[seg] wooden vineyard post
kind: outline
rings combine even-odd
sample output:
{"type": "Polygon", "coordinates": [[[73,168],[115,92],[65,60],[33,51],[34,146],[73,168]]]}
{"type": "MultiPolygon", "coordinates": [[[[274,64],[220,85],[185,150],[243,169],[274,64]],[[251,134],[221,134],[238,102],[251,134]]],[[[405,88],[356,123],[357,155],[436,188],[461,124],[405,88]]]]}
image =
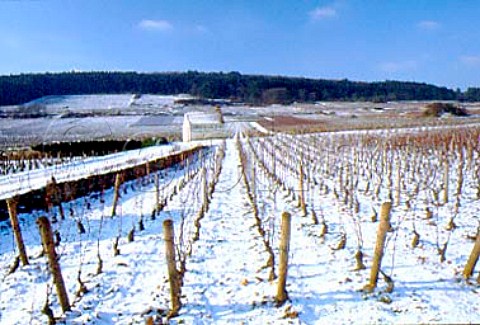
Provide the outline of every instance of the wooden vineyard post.
{"type": "Polygon", "coordinates": [[[399,206],[401,202],[401,160],[399,159],[397,159],[396,170],[396,178],[395,189],[396,187],[395,196],[395,206],[399,206]]]}
{"type": "Polygon", "coordinates": [[[174,237],[174,233],[173,220],[168,219],[163,222],[164,237],[166,252],[166,258],[168,270],[170,286],[171,301],[172,307],[169,316],[172,317],[176,316],[181,307],[180,294],[180,283],[178,273],[176,266],[176,262],[174,237]]]}
{"type": "Polygon", "coordinates": [[[159,181],[159,177],[158,172],[155,172],[154,177],[155,195],[155,210],[158,214],[160,203],[160,194],[159,181]]]}
{"type": "Polygon", "coordinates": [[[288,294],[286,290],[286,285],[288,266],[288,259],[290,242],[291,230],[291,214],[287,212],[283,212],[282,214],[281,235],[281,239],[279,251],[279,276],[278,281],[277,294],[275,299],[277,306],[283,305],[288,298],[288,294]]]}
{"type": "Polygon", "coordinates": [[[59,262],[58,261],[58,257],[55,250],[54,241],[50,223],[47,217],[39,217],[36,222],[39,228],[41,236],[43,248],[47,256],[48,260],[49,267],[51,271],[56,289],[59,301],[63,312],[70,311],[70,306],[59,262]]]}
{"type": "MultiPolygon", "coordinates": [[[[477,234],[476,240],[473,248],[466,265],[464,269],[463,274],[464,278],[467,279],[471,277],[474,271],[476,265],[478,261],[480,254],[480,231],[478,231],[477,234]]],[[[479,276],[479,281],[480,279],[480,274],[479,276]]]]}
{"type": "Polygon", "coordinates": [[[307,216],[306,206],[304,194],[304,176],[303,165],[301,161],[300,160],[299,169],[299,202],[302,213],[302,216],[307,216]]]}
{"type": "Polygon", "coordinates": [[[114,187],[114,195],[113,199],[112,212],[111,216],[114,217],[116,214],[116,208],[118,203],[119,195],[119,190],[121,183],[122,179],[122,175],[119,171],[116,175],[114,187]]]}
{"type": "Polygon", "coordinates": [[[387,233],[390,228],[390,214],[392,203],[390,202],[384,202],[381,207],[381,211],[379,227],[377,231],[377,239],[373,259],[372,269],[371,270],[370,281],[366,288],[370,291],[374,291],[373,290],[377,285],[379,271],[381,267],[381,262],[383,257],[384,249],[385,242],[387,233]]]}
{"type": "Polygon", "coordinates": [[[59,192],[59,189],[57,185],[56,179],[52,176],[50,185],[54,201],[54,203],[58,205],[60,216],[63,221],[65,218],[64,210],[63,209],[62,204],[62,200],[61,196],[59,192]]]}
{"type": "Polygon", "coordinates": [[[448,202],[448,195],[449,171],[449,164],[448,159],[445,155],[444,158],[444,166],[443,185],[443,204],[447,204],[448,202]]]}
{"type": "MultiPolygon", "coordinates": [[[[208,195],[207,178],[207,174],[206,169],[204,166],[202,169],[202,193],[203,197],[204,207],[207,207],[208,205],[208,195]]],[[[206,212],[205,210],[204,212],[206,212]]]]}
{"type": "Polygon", "coordinates": [[[29,263],[24,243],[21,231],[18,220],[17,213],[17,208],[18,198],[11,198],[6,200],[10,219],[15,238],[19,252],[20,259],[23,265],[28,265],[29,263]]]}
{"type": "Polygon", "coordinates": [[[188,182],[190,179],[190,158],[191,160],[190,156],[187,156],[186,163],[186,168],[185,166],[186,171],[185,176],[186,174],[186,181],[188,182]]]}
{"type": "Polygon", "coordinates": [[[145,169],[145,174],[147,177],[148,178],[149,178],[151,170],[150,166],[150,162],[146,162],[145,169]]]}

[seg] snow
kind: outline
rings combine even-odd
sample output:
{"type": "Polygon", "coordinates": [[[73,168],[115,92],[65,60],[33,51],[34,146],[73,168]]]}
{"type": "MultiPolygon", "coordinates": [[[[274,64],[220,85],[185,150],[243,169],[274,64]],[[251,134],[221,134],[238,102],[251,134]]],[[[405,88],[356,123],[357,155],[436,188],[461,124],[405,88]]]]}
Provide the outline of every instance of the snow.
{"type": "Polygon", "coordinates": [[[138,98],[132,94],[120,94],[116,95],[106,94],[101,94],[99,95],[76,95],[48,96],[39,98],[25,104],[26,106],[37,105],[44,105],[46,108],[56,110],[62,109],[77,110],[119,109],[124,109],[134,106],[139,108],[143,107],[148,108],[156,107],[173,106],[175,99],[181,98],[185,98],[185,96],[177,95],[150,95],[148,94],[142,95],[138,98]]]}
{"type": "MultiPolygon", "coordinates": [[[[180,251],[192,250],[186,258],[186,270],[182,288],[182,307],[171,323],[202,324],[248,324],[415,323],[480,323],[479,287],[462,279],[460,274],[473,245],[465,234],[475,235],[480,207],[479,200],[470,200],[474,184],[466,172],[464,186],[466,201],[462,203],[455,221],[458,228],[452,231],[445,262],[440,262],[435,243],[439,237],[442,243],[448,233],[444,229],[453,204],[434,208],[436,226],[421,217],[425,207],[423,195],[414,201],[411,210],[395,206],[392,211],[392,225],[396,231],[388,234],[382,269],[395,283],[394,292],[388,292],[381,276],[377,289],[369,294],[361,290],[368,282],[378,223],[370,221],[371,210],[378,208],[381,201],[372,200],[364,193],[359,194],[360,212],[353,217],[349,209],[321,186],[310,181],[305,182],[309,215],[304,217],[292,192],[276,185],[254,157],[253,153],[268,158],[270,153],[278,155],[277,160],[266,159],[267,168],[273,168],[286,179],[287,186],[297,187],[298,179],[287,167],[293,157],[303,150],[306,158],[307,141],[314,139],[334,146],[343,137],[355,135],[350,133],[294,137],[286,135],[257,139],[240,139],[247,156],[247,180],[256,182],[253,192],[265,234],[260,233],[241,172],[242,166],[235,138],[227,140],[221,171],[206,214],[200,221],[199,240],[192,239],[196,230],[194,224],[202,203],[202,168],[206,169],[208,185],[214,181],[215,162],[223,145],[218,141],[210,141],[211,147],[188,164],[178,165],[159,172],[161,198],[167,198],[168,206],[153,219],[151,218],[155,203],[155,188],[152,174],[149,179],[131,181],[122,185],[117,217],[110,217],[113,194],[112,190],[64,204],[64,210],[73,214],[53,225],[63,238],[57,248],[73,311],[62,316],[54,288],[49,295],[51,309],[65,322],[71,324],[144,324],[147,316],[166,315],[170,300],[161,223],[168,218],[174,220],[177,242],[181,243],[180,251]],[[275,307],[276,281],[269,281],[270,269],[265,241],[273,248],[277,264],[281,214],[284,210],[292,213],[292,228],[287,285],[290,300],[283,306],[275,307]],[[358,248],[358,227],[360,223],[366,270],[355,270],[354,255],[358,248]],[[322,224],[312,224],[311,209],[329,226],[328,234],[321,236],[322,224]],[[76,280],[79,270],[88,292],[78,298],[73,297],[79,286],[76,280]],[[411,249],[412,222],[421,235],[420,246],[411,249]],[[335,250],[342,234],[348,234],[345,249],[335,250]],[[118,236],[120,255],[113,256],[112,244],[118,236]],[[98,252],[104,262],[101,274],[96,273],[98,252]],[[127,233],[135,227],[135,241],[127,241],[127,233]],[[86,234],[78,234],[77,225],[79,221],[86,227],[86,234]],[[269,146],[283,143],[292,145],[281,150],[269,146]],[[140,219],[145,223],[145,230],[139,231],[140,219]]],[[[19,216],[31,263],[8,276],[7,272],[15,257],[15,247],[11,231],[6,221],[0,225],[0,277],[0,324],[43,324],[48,319],[40,312],[46,300],[47,288],[52,286],[45,258],[40,256],[41,246],[35,219],[46,212],[36,211],[19,216]]],[[[152,149],[108,158],[108,169],[141,156],[137,162],[167,153],[152,149]]],[[[82,167],[82,173],[98,173],[105,161],[93,157],[91,162],[82,167]]],[[[316,173],[326,176],[323,183],[335,189],[336,170],[328,178],[321,164],[314,165],[316,173]]],[[[328,159],[340,159],[340,154],[330,155],[328,159]]],[[[324,162],[327,152],[317,158],[324,162]]]]}
{"type": "Polygon", "coordinates": [[[220,124],[220,116],[218,113],[214,112],[209,113],[203,112],[189,112],[187,113],[186,113],[184,118],[189,120],[190,123],[194,125],[203,125],[220,124]]]}
{"type": "Polygon", "coordinates": [[[53,96],[42,97],[25,104],[27,106],[38,104],[43,105],[49,108],[54,109],[68,108],[69,109],[99,109],[124,108],[128,107],[132,95],[126,94],[122,95],[75,95],[53,96]]]}
{"type": "MultiPolygon", "coordinates": [[[[270,134],[271,132],[264,127],[262,126],[257,122],[251,122],[249,123],[251,127],[260,132],[266,134],[270,134]]],[[[271,120],[271,119],[267,117],[263,117],[266,118],[264,119],[271,120]]]]}

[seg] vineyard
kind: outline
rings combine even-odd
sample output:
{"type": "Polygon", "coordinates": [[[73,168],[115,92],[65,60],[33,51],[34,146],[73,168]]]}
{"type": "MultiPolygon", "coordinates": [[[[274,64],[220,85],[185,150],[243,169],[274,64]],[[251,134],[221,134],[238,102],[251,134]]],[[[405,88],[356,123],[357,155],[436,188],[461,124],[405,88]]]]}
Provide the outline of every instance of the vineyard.
{"type": "Polygon", "coordinates": [[[0,179],[2,197],[7,203],[11,219],[0,222],[0,324],[49,323],[88,324],[157,324],[252,323],[256,324],[371,323],[480,323],[480,269],[474,266],[480,253],[480,129],[477,124],[403,129],[335,132],[296,135],[281,133],[272,136],[254,137],[239,133],[232,139],[211,141],[205,146],[168,149],[162,157],[189,151],[169,164],[157,165],[155,149],[143,149],[143,154],[118,154],[112,158],[62,159],[37,164],[33,158],[23,165],[9,162],[9,169],[0,179]],[[82,195],[68,198],[61,184],[107,172],[112,174],[110,183],[82,195]],[[40,189],[51,177],[45,170],[53,170],[57,181],[41,194],[52,204],[26,213],[16,213],[18,203],[28,191],[40,189]],[[36,180],[9,197],[21,177],[36,180]],[[125,178],[125,169],[139,167],[144,171],[125,178]]]}

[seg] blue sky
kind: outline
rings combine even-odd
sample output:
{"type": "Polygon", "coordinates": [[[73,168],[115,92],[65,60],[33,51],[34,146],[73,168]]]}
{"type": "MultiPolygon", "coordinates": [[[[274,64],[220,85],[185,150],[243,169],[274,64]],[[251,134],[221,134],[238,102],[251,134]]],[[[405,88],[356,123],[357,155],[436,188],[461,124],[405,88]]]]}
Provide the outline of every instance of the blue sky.
{"type": "Polygon", "coordinates": [[[238,71],[242,73],[301,76],[317,78],[361,80],[365,81],[398,80],[425,82],[453,88],[480,87],[480,2],[473,0],[452,1],[442,0],[347,0],[322,1],[302,0],[249,0],[243,1],[183,0],[0,0],[0,74],[32,72],[83,70],[174,71],[238,71]]]}

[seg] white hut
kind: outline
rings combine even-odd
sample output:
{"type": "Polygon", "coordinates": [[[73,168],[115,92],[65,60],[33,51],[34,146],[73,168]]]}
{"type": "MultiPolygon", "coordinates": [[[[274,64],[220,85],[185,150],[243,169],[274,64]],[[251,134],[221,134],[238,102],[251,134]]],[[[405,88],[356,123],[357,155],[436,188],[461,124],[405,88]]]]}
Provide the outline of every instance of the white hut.
{"type": "Polygon", "coordinates": [[[183,142],[187,142],[191,141],[195,139],[203,138],[207,138],[214,135],[214,134],[223,129],[222,118],[221,114],[216,111],[214,112],[189,112],[184,114],[183,129],[183,142]]]}
{"type": "Polygon", "coordinates": [[[192,139],[192,128],[188,113],[186,113],[185,115],[184,113],[183,128],[183,142],[190,142],[192,139]]]}

